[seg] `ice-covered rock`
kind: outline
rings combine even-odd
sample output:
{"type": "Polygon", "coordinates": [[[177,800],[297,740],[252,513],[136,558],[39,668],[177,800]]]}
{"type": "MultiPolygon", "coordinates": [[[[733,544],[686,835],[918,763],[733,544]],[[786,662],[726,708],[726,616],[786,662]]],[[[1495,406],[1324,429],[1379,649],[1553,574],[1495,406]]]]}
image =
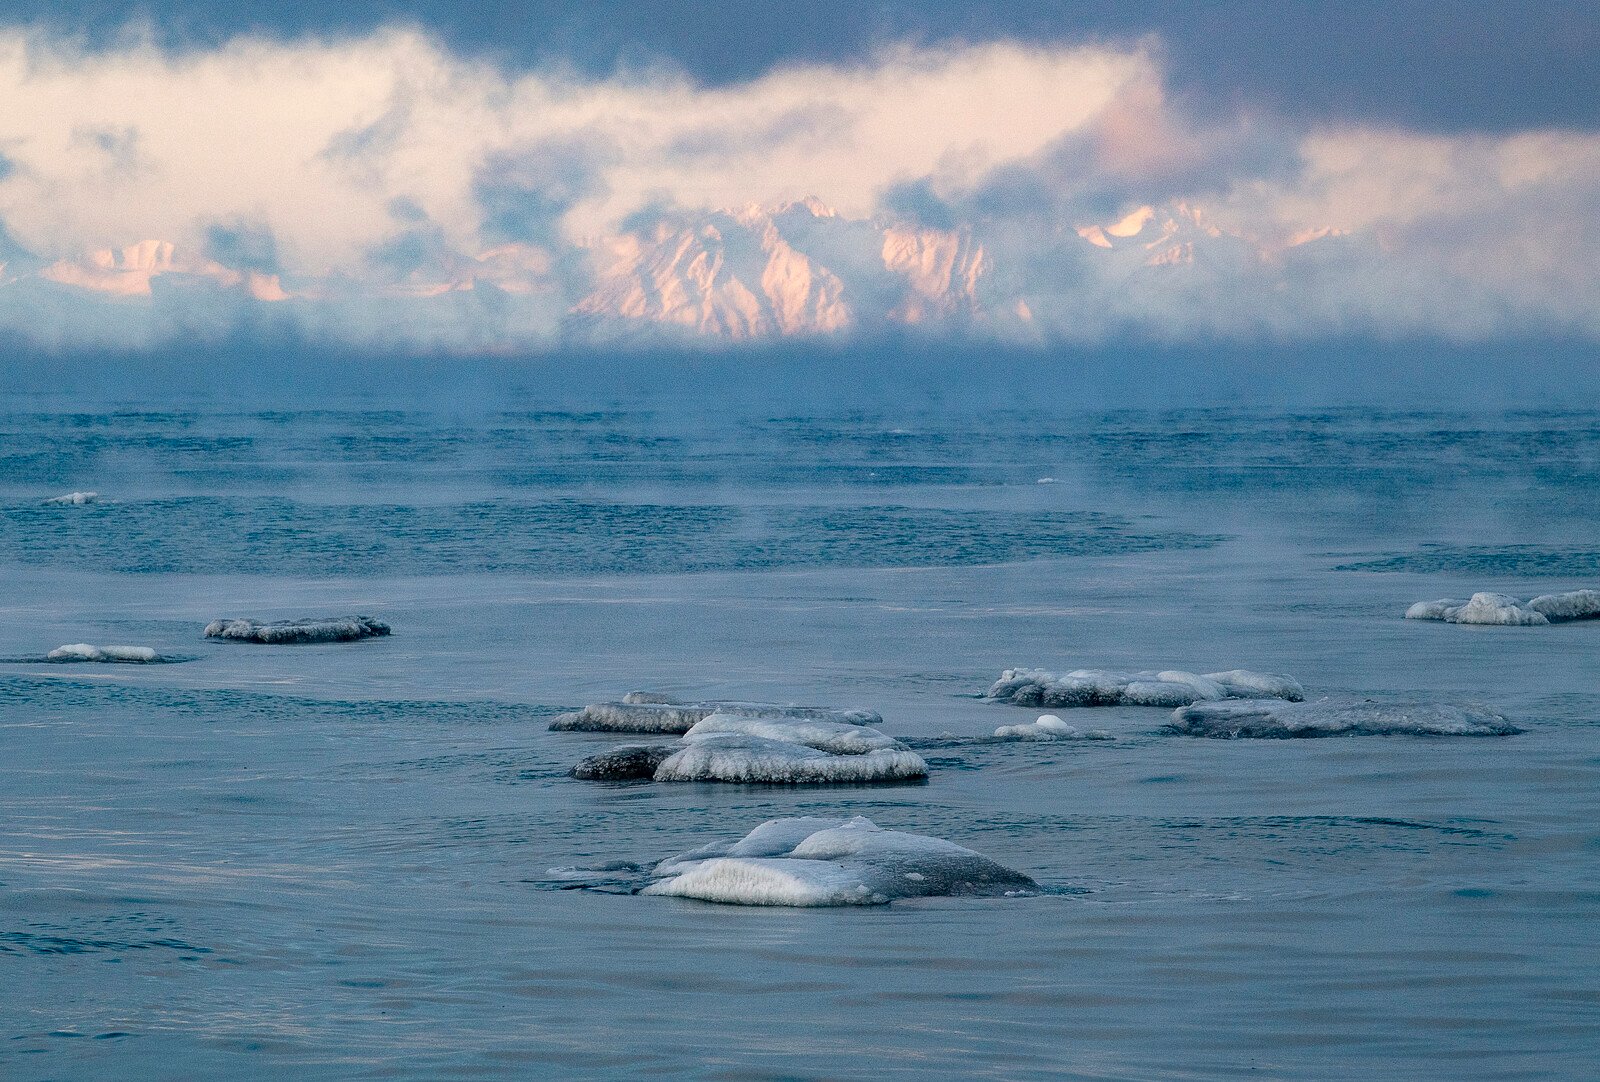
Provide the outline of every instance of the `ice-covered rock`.
{"type": "Polygon", "coordinates": [[[988,699],[1020,705],[1062,708],[1125,705],[1174,707],[1228,698],[1278,698],[1296,702],[1304,699],[1304,688],[1291,677],[1238,669],[1202,675],[1178,670],[1149,671],[1077,670],[1061,675],[1038,669],[1007,669],[989,689],[988,699]]]}
{"type": "Polygon", "coordinates": [[[98,502],[99,493],[91,491],[76,491],[44,500],[44,506],[81,506],[98,502]]]}
{"type": "Polygon", "coordinates": [[[860,754],[837,754],[800,743],[734,733],[716,733],[689,741],[660,764],[654,775],[656,781],[706,781],[805,785],[879,783],[922,779],[928,775],[927,763],[918,755],[902,745],[880,748],[860,754]]]}
{"type": "Polygon", "coordinates": [[[681,735],[716,711],[712,707],[656,703],[592,703],[577,711],[560,714],[548,726],[552,731],[643,733],[681,735]]]}
{"type": "Polygon", "coordinates": [[[207,625],[204,632],[206,638],[277,645],[345,642],[390,635],[392,630],[387,623],[368,616],[354,616],[280,621],[264,623],[253,620],[228,618],[216,620],[207,625]]]}
{"type": "Polygon", "coordinates": [[[1481,706],[1426,702],[1383,702],[1323,699],[1312,702],[1232,701],[1198,703],[1176,710],[1167,730],[1183,735],[1223,738],[1293,738],[1362,735],[1499,736],[1523,732],[1500,714],[1481,706]]]}
{"type": "Polygon", "coordinates": [[[1551,623],[1587,619],[1600,618],[1600,591],[1585,589],[1575,591],[1535,596],[1524,607],[1545,616],[1551,623]]]}
{"type": "Polygon", "coordinates": [[[1001,865],[973,851],[944,840],[879,828],[867,818],[844,820],[802,818],[767,821],[736,842],[711,844],[662,862],[654,869],[655,880],[642,889],[643,894],[676,896],[730,904],[816,907],[885,904],[897,898],[958,895],[992,896],[1031,893],[1039,888],[1030,877],[1001,865]]]}
{"type": "Polygon", "coordinates": [[[1207,674],[1206,678],[1220,685],[1228,698],[1251,699],[1280,699],[1292,702],[1303,701],[1305,696],[1304,688],[1297,680],[1287,675],[1263,673],[1240,669],[1207,674]]]}
{"type": "Polygon", "coordinates": [[[649,777],[659,781],[708,781],[779,784],[853,784],[912,780],[927,777],[927,762],[896,739],[870,728],[843,723],[796,719],[757,718],[718,713],[700,720],[675,745],[631,745],[608,750],[581,761],[571,775],[586,780],[629,780],[649,777]]]}
{"type": "Polygon", "coordinates": [[[550,723],[550,730],[569,731],[683,734],[713,714],[732,714],[752,718],[811,720],[861,726],[881,724],[882,717],[875,711],[736,701],[679,702],[668,696],[642,692],[631,692],[620,702],[590,704],[579,710],[559,715],[550,723]]]}
{"type": "Polygon", "coordinates": [[[1463,624],[1516,626],[1543,626],[1549,623],[1600,618],[1600,590],[1579,590],[1570,592],[1541,595],[1526,602],[1508,595],[1481,591],[1467,600],[1444,599],[1414,603],[1405,613],[1407,619],[1440,621],[1463,624]]]}
{"type": "Polygon", "coordinates": [[[833,754],[860,755],[879,750],[904,748],[900,742],[872,727],[847,723],[796,718],[777,718],[755,717],[719,712],[698,721],[683,737],[692,742],[726,734],[735,734],[800,744],[833,754]]]}
{"type": "Polygon", "coordinates": [[[680,749],[675,745],[622,745],[583,759],[571,769],[570,776],[581,780],[600,781],[652,780],[660,764],[680,749]]]}
{"type": "Polygon", "coordinates": [[[1057,741],[1072,740],[1110,740],[1113,736],[1103,730],[1081,730],[1065,722],[1058,716],[1046,714],[1041,716],[1033,723],[997,727],[993,737],[1004,740],[1057,741]]]}
{"type": "Polygon", "coordinates": [[[85,643],[76,643],[57,647],[44,656],[46,661],[56,662],[131,663],[154,663],[163,659],[154,648],[138,646],[110,645],[101,647],[85,643]]]}

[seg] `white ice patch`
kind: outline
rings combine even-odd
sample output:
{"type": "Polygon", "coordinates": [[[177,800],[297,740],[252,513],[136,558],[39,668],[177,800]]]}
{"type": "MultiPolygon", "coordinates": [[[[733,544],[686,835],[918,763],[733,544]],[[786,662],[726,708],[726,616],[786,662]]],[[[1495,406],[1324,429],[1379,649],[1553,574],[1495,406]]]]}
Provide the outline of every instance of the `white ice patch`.
{"type": "Polygon", "coordinates": [[[658,878],[643,889],[644,894],[677,896],[730,904],[801,906],[807,907],[885,904],[896,898],[955,895],[1005,895],[1038,889],[1030,878],[949,841],[877,828],[870,820],[859,817],[850,820],[796,819],[769,821],[735,843],[714,843],[661,862],[654,871],[658,878]]]}
{"type": "Polygon", "coordinates": [[[1579,590],[1570,592],[1542,595],[1526,601],[1504,594],[1480,591],[1467,600],[1445,599],[1414,603],[1405,613],[1407,619],[1440,621],[1462,624],[1516,626],[1543,626],[1549,623],[1600,618],[1600,590],[1579,590]]]}
{"type": "Polygon", "coordinates": [[[679,702],[670,696],[646,692],[629,692],[621,702],[589,704],[580,710],[559,715],[550,725],[551,730],[671,734],[684,734],[700,722],[716,713],[751,718],[806,720],[860,726],[881,724],[882,717],[874,711],[738,701],[679,702]]]}
{"type": "Polygon", "coordinates": [[[387,623],[368,616],[339,617],[291,620],[266,623],[248,619],[225,618],[213,621],[203,630],[206,638],[274,645],[346,642],[389,635],[392,630],[387,623]]]}
{"type": "Polygon", "coordinates": [[[1007,669],[987,692],[990,699],[1019,705],[1063,708],[1124,705],[1174,707],[1227,698],[1278,698],[1300,702],[1304,697],[1303,687],[1291,677],[1238,669],[1202,675],[1178,670],[1151,671],[1077,670],[1061,675],[1038,669],[1007,669]]]}
{"type": "Polygon", "coordinates": [[[1000,739],[1035,741],[1082,740],[1101,740],[1112,739],[1111,735],[1103,730],[1081,730],[1063,721],[1059,716],[1042,715],[1033,723],[997,727],[993,735],[1000,739]]]}
{"type": "Polygon", "coordinates": [[[1195,704],[1176,710],[1168,731],[1191,736],[1230,738],[1287,738],[1368,735],[1491,736],[1512,735],[1522,731],[1503,716],[1483,706],[1424,702],[1381,702],[1326,699],[1305,703],[1227,701],[1195,704]]]}
{"type": "Polygon", "coordinates": [[[161,660],[157,651],[149,647],[117,645],[97,646],[85,643],[63,645],[52,650],[44,658],[51,662],[136,663],[152,663],[161,660]]]}
{"type": "Polygon", "coordinates": [[[702,734],[661,763],[654,775],[656,781],[707,781],[779,784],[841,784],[888,782],[918,779],[928,776],[927,763],[918,755],[898,743],[859,754],[836,754],[800,743],[730,732],[702,734]]]}
{"type": "Polygon", "coordinates": [[[43,504],[47,506],[81,506],[98,502],[99,493],[90,491],[76,491],[44,500],[43,504]]]}

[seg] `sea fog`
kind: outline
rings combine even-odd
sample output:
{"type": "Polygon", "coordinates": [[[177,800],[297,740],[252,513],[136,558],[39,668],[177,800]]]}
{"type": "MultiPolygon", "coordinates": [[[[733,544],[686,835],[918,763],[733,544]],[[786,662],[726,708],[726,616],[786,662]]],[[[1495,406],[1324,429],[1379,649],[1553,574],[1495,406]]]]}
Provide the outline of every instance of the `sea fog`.
{"type": "Polygon", "coordinates": [[[505,364],[359,380],[318,374],[198,376],[191,357],[164,367],[13,380],[0,413],[0,657],[28,660],[65,643],[137,644],[188,660],[172,665],[0,664],[0,1075],[22,1078],[629,1076],[645,1072],[688,1077],[1585,1077],[1600,1033],[1596,624],[1474,628],[1401,619],[1410,602],[1493,590],[1519,596],[1600,585],[1600,414],[1541,402],[1510,410],[1491,396],[1401,405],[1210,393],[1199,376],[1125,398],[1024,372],[909,383],[784,370],[760,393],[714,360],[684,393],[659,373],[542,379],[505,364]],[[819,787],[577,782],[566,771],[613,737],[547,731],[557,712],[631,691],[869,707],[929,761],[925,784],[819,787]],[[853,817],[966,845],[1038,880],[1030,897],[921,899],[856,909],[747,908],[609,892],[584,869],[651,861],[790,815],[853,817]],[[982,701],[1000,670],[1010,667],[1281,671],[1318,697],[1487,704],[1526,730],[1511,737],[1354,736],[1315,740],[1204,740],[1164,732],[1170,710],[1123,706],[1069,712],[1116,739],[1051,743],[981,741],[1041,711],[982,701]],[[390,638],[283,649],[202,640],[208,620],[359,613],[390,621],[390,638]],[[44,505],[73,490],[99,493],[93,504],[44,505]]]}

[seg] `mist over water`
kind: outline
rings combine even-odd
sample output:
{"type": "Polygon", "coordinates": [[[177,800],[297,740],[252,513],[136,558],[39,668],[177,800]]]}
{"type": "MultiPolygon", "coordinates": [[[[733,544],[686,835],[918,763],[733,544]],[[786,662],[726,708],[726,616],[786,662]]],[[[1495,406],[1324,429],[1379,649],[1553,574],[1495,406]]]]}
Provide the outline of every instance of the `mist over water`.
{"type": "Polygon", "coordinates": [[[0,1073],[8,1077],[457,1077],[535,1074],[725,1077],[1585,1077],[1600,1035],[1596,624],[1480,629],[1401,620],[1410,602],[1494,589],[1518,596],[1597,585],[1600,414],[1530,400],[1514,408],[1173,396],[1121,404],[1060,378],[842,382],[786,368],[762,391],[712,359],[694,371],[695,393],[596,371],[587,385],[494,363],[413,380],[216,368],[17,375],[0,409],[0,658],[34,657],[64,643],[133,644],[196,659],[172,666],[0,664],[0,1073]],[[969,846],[1040,881],[1035,898],[907,900],[873,911],[750,909],[568,889],[551,870],[655,860],[784,815],[856,816],[969,846]],[[618,738],[546,731],[556,712],[633,690],[874,708],[929,760],[926,785],[834,788],[580,783],[566,770],[618,738]],[[1055,744],[969,742],[1039,713],[978,700],[1002,668],[1016,666],[1289,672],[1312,696],[1483,703],[1527,730],[1501,739],[1198,740],[1162,732],[1169,711],[1118,706],[1068,716],[1117,739],[1055,744]],[[394,636],[349,644],[276,648],[200,640],[213,617],[285,618],[355,612],[389,620],[394,636]],[[43,506],[69,491],[98,491],[99,504],[43,506]]]}

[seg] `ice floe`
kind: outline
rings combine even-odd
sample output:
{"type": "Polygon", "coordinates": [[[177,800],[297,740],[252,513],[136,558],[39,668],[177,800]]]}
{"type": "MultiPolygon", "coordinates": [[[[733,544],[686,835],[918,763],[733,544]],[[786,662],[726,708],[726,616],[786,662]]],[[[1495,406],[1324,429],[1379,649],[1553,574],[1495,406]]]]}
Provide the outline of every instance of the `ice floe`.
{"type": "Polygon", "coordinates": [[[85,643],[62,645],[48,652],[44,659],[53,662],[138,663],[153,663],[162,660],[158,652],[151,647],[117,645],[97,646],[85,643]]]}
{"type": "Polygon", "coordinates": [[[630,692],[622,701],[590,704],[579,710],[558,715],[548,727],[556,731],[622,732],[682,735],[713,714],[736,714],[743,717],[806,720],[862,726],[881,724],[882,716],[872,710],[840,709],[783,704],[731,701],[680,702],[668,696],[645,692],[630,692]]]}
{"type": "Polygon", "coordinates": [[[676,745],[628,745],[585,758],[570,773],[583,780],[707,781],[802,785],[875,783],[914,780],[927,777],[927,763],[902,743],[876,730],[848,724],[800,719],[765,719],[718,713],[697,722],[676,745]]]}
{"type": "Polygon", "coordinates": [[[728,904],[807,907],[885,904],[899,898],[960,895],[989,896],[1028,894],[1039,888],[1030,877],[949,841],[880,828],[864,817],[842,820],[808,818],[769,820],[736,842],[707,845],[661,862],[641,894],[683,897],[728,904]]]}
{"type": "Polygon", "coordinates": [[[998,727],[994,732],[994,738],[1006,740],[1059,741],[1070,740],[1106,740],[1113,739],[1111,734],[1103,730],[1081,730],[1067,723],[1057,715],[1042,715],[1033,723],[998,727]]]}
{"type": "Polygon", "coordinates": [[[48,506],[81,506],[98,502],[99,493],[91,491],[76,491],[44,500],[43,505],[48,506]]]}
{"type": "Polygon", "coordinates": [[[1600,618],[1600,591],[1586,589],[1538,596],[1526,601],[1508,595],[1490,592],[1480,592],[1465,600],[1445,599],[1414,603],[1405,613],[1407,619],[1440,621],[1463,624],[1516,626],[1541,626],[1551,623],[1600,618]]]}
{"type": "Polygon", "coordinates": [[[207,625],[203,634],[207,638],[275,645],[347,642],[366,638],[391,635],[391,627],[386,623],[368,616],[354,616],[263,622],[247,619],[218,619],[207,625]]]}
{"type": "Polygon", "coordinates": [[[1502,715],[1482,706],[1426,702],[1385,702],[1323,699],[1311,702],[1233,701],[1198,703],[1177,709],[1167,730],[1183,735],[1223,738],[1298,738],[1361,735],[1499,736],[1523,732],[1502,715]]]}
{"type": "Polygon", "coordinates": [[[1239,669],[1201,675],[1180,670],[1134,671],[1082,669],[1060,675],[1039,669],[1007,669],[989,689],[988,699],[1020,705],[1063,708],[1099,706],[1137,705],[1169,708],[1228,698],[1304,700],[1304,688],[1291,677],[1239,669]]]}

